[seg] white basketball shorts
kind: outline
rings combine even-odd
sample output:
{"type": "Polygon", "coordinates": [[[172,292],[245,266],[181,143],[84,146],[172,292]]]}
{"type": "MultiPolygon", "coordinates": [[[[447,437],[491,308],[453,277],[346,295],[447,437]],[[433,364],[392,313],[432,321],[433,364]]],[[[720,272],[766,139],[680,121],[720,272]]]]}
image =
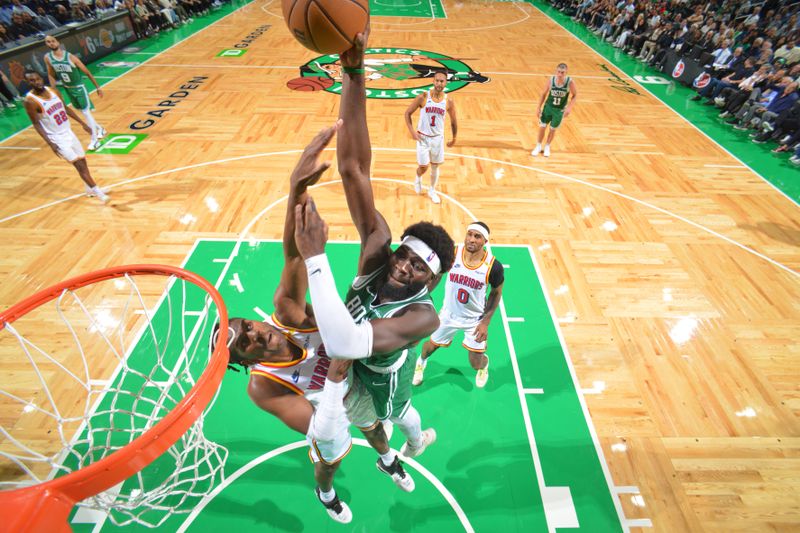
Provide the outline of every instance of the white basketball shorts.
{"type": "Polygon", "coordinates": [[[433,344],[442,347],[446,347],[450,345],[455,334],[459,331],[464,331],[464,340],[462,344],[467,350],[475,352],[486,352],[486,341],[481,342],[477,342],[475,338],[475,329],[479,322],[479,319],[471,318],[467,319],[450,314],[447,310],[442,310],[439,315],[440,321],[440,325],[436,331],[431,335],[430,339],[433,344]]]}
{"type": "Polygon", "coordinates": [[[85,158],[85,153],[79,139],[77,137],[71,130],[70,131],[57,135],[49,136],[50,140],[57,146],[59,156],[71,163],[81,158],[85,158]]]}
{"type": "Polygon", "coordinates": [[[444,163],[444,135],[435,136],[435,137],[426,136],[422,134],[418,134],[419,138],[417,142],[417,159],[418,165],[439,164],[444,163]]]}

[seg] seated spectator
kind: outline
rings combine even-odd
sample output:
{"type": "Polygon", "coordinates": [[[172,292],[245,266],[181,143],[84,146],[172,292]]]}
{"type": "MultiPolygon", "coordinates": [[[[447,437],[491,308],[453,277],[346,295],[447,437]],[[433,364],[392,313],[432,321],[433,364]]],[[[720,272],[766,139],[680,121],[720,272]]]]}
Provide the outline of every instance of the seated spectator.
{"type": "Polygon", "coordinates": [[[59,25],[58,21],[53,17],[47,13],[43,7],[39,6],[37,9],[37,21],[43,29],[45,31],[57,28],[59,25]]]}
{"type": "Polygon", "coordinates": [[[62,5],[58,4],[54,13],[53,16],[59,24],[59,25],[63,25],[67,24],[73,20],[69,11],[62,5]]]}
{"type": "Polygon", "coordinates": [[[789,38],[786,43],[775,51],[774,56],[776,59],[783,58],[789,66],[800,62],[800,48],[796,47],[796,42],[795,38],[789,38]]]}
{"type": "Polygon", "coordinates": [[[772,89],[769,95],[761,98],[758,103],[748,106],[744,106],[737,114],[737,116],[741,115],[739,119],[739,123],[734,126],[735,129],[743,130],[752,127],[756,127],[763,121],[769,121],[775,118],[782,112],[792,107],[799,97],[796,92],[797,86],[796,82],[790,81],[780,93],[777,89],[772,89]]]}
{"type": "Polygon", "coordinates": [[[723,89],[737,86],[754,73],[754,62],[752,58],[747,58],[743,64],[733,72],[722,78],[712,77],[708,85],[697,92],[699,93],[690,100],[697,101],[706,98],[705,105],[714,105],[714,99],[718,97],[723,89]]]}
{"type": "Polygon", "coordinates": [[[34,35],[41,32],[41,29],[30,22],[24,22],[22,15],[16,13],[12,15],[12,23],[7,29],[9,35],[15,40],[34,35]]]}
{"type": "Polygon", "coordinates": [[[791,108],[780,113],[774,120],[762,122],[762,133],[754,138],[753,142],[759,144],[772,140],[776,140],[791,139],[792,135],[797,132],[800,127],[800,102],[796,101],[791,108]]]}
{"type": "Polygon", "coordinates": [[[95,14],[99,17],[107,16],[111,14],[115,13],[115,9],[105,0],[96,0],[95,5],[95,14]]]}

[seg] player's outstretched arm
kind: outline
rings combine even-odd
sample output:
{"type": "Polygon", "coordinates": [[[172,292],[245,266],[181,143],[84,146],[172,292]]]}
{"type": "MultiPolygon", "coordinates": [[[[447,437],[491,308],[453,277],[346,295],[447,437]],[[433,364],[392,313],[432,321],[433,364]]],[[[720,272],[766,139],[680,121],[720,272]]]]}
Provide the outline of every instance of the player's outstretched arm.
{"type": "Polygon", "coordinates": [[[291,174],[283,236],[284,265],[280,281],[273,298],[273,303],[277,319],[287,326],[303,328],[314,327],[313,314],[306,304],[307,280],[305,265],[295,243],[295,206],[306,201],[308,187],[316,183],[330,166],[329,161],[321,162],[317,159],[330,142],[341,125],[341,120],[334,125],[320,131],[304,150],[291,174]]]}
{"type": "Polygon", "coordinates": [[[103,92],[101,88],[93,75],[84,64],[80,59],[70,54],[71,61],[72,60],[76,67],[88,77],[94,85],[98,96],[103,97],[103,92]]]}
{"type": "Polygon", "coordinates": [[[56,82],[55,73],[51,63],[47,54],[44,57],[45,64],[47,69],[47,73],[49,85],[50,89],[56,91],[56,82]]]}
{"type": "Polygon", "coordinates": [[[570,99],[564,113],[564,117],[568,116],[571,112],[572,108],[574,105],[577,98],[577,89],[574,80],[570,80],[569,88],[570,94],[570,99]]]}
{"type": "Polygon", "coordinates": [[[405,112],[404,115],[406,125],[412,137],[415,141],[419,140],[419,135],[414,127],[412,123],[412,114],[425,105],[425,96],[424,93],[416,96],[405,112]]]}
{"type": "Polygon", "coordinates": [[[451,141],[447,143],[447,147],[453,147],[456,143],[458,130],[456,108],[455,103],[452,98],[448,98],[447,110],[450,120],[452,135],[451,141]]]}
{"type": "Polygon", "coordinates": [[[355,45],[341,55],[340,59],[343,69],[342,91],[339,117],[344,120],[337,137],[337,158],[339,170],[342,177],[348,208],[361,240],[361,254],[358,270],[359,274],[370,273],[384,263],[390,252],[389,245],[392,237],[387,223],[376,209],[370,179],[371,147],[366,117],[366,106],[364,64],[364,53],[367,43],[369,31],[369,25],[365,32],[358,34],[355,45]]]}
{"type": "Polygon", "coordinates": [[[313,406],[306,398],[291,391],[285,387],[263,376],[251,374],[247,392],[254,404],[277,417],[290,428],[304,435],[308,432],[309,423],[313,412],[313,406]]]}

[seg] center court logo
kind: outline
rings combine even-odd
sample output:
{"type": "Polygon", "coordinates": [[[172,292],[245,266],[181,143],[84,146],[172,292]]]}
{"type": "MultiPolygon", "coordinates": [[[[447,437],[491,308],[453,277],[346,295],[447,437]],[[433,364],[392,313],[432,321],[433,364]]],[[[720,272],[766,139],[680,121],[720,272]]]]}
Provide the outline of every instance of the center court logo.
{"type": "MultiPolygon", "coordinates": [[[[489,78],[474,71],[460,59],[429,51],[404,48],[370,48],[365,51],[365,73],[367,84],[366,94],[367,98],[386,99],[411,99],[433,87],[433,76],[438,71],[445,71],[447,77],[446,92],[456,91],[472,83],[487,83],[489,78]]],[[[313,59],[300,67],[300,77],[289,81],[286,85],[291,89],[304,91],[321,89],[338,95],[342,90],[342,70],[338,54],[330,54],[313,59]]]]}

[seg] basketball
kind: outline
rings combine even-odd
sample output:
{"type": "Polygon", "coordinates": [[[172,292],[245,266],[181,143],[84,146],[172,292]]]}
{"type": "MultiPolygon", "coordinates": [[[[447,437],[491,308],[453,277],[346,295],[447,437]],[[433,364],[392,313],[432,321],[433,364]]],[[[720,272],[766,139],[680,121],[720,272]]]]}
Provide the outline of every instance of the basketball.
{"type": "Polygon", "coordinates": [[[287,82],[287,87],[290,89],[300,91],[315,91],[325,89],[331,87],[335,81],[329,77],[315,76],[309,76],[307,77],[300,77],[292,79],[287,82]]]}
{"type": "Polygon", "coordinates": [[[356,35],[360,32],[364,31],[369,19],[369,0],[282,0],[282,6],[284,18],[291,33],[302,45],[313,51],[325,54],[339,54],[352,47],[356,35]]]}

